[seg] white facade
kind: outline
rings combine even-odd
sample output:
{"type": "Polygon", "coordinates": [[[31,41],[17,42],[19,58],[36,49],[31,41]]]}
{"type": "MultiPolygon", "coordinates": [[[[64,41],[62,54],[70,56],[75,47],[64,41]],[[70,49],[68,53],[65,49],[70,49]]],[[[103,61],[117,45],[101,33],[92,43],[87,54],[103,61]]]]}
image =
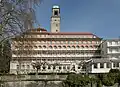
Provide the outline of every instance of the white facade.
{"type": "MultiPolygon", "coordinates": [[[[38,69],[38,72],[41,73],[68,73],[72,72],[77,73],[81,72],[81,67],[79,67],[77,63],[70,61],[72,62],[68,61],[62,61],[64,62],[60,61],[56,61],[58,62],[46,62],[46,64],[45,65],[41,65],[40,68],[41,69],[38,69]]],[[[25,61],[23,62],[22,60],[21,64],[17,61],[11,61],[10,67],[12,68],[10,73],[15,74],[21,74],[36,73],[37,71],[37,69],[34,68],[34,63],[33,63],[30,61],[25,61]]],[[[39,63],[44,63],[44,61],[43,61],[39,63]]]]}
{"type": "Polygon", "coordinates": [[[31,31],[29,31],[29,35],[25,35],[24,37],[14,38],[13,39],[11,47],[12,47],[12,60],[10,66],[10,72],[13,73],[18,72],[18,71],[22,73],[36,72],[36,69],[33,67],[32,62],[32,61],[41,63],[46,62],[45,69],[42,68],[44,66],[40,64],[41,68],[38,72],[64,72],[69,72],[73,71],[70,69],[74,66],[75,67],[74,72],[78,73],[81,69],[79,65],[83,60],[88,60],[92,58],[101,58],[100,50],[99,46],[101,42],[101,38],[99,38],[96,36],[90,33],[55,33],[47,32],[46,30],[37,28],[31,31]],[[55,70],[55,68],[53,71],[53,66],[55,63],[59,63],[58,64],[56,67],[56,70],[58,66],[59,67],[61,67],[59,71],[55,70]],[[52,66],[50,67],[52,68],[48,69],[48,65],[52,66]],[[69,65],[69,69],[65,70],[66,69],[65,67],[68,67],[69,65]],[[73,38],[74,36],[74,40],[73,38]],[[64,67],[64,70],[63,68],[64,67]]]}
{"type": "Polygon", "coordinates": [[[119,59],[120,57],[120,40],[118,39],[108,39],[110,40],[105,40],[104,44],[103,42],[103,46],[102,50],[103,48],[103,53],[105,56],[106,57],[111,58],[115,59],[113,58],[119,59]]]}
{"type": "Polygon", "coordinates": [[[109,69],[120,69],[120,60],[116,60],[102,59],[95,59],[91,62],[92,64],[93,65],[89,67],[92,67],[89,69],[89,73],[107,73],[111,70],[109,69]],[[91,69],[91,70],[90,71],[90,69],[91,69]]]}
{"type": "Polygon", "coordinates": [[[51,32],[47,32],[47,30],[40,28],[34,29],[27,31],[25,35],[23,36],[16,37],[12,39],[11,50],[12,48],[12,59],[10,63],[10,73],[27,73],[36,72],[36,64],[39,64],[39,67],[38,72],[42,73],[43,72],[51,73],[52,72],[62,72],[66,73],[67,72],[71,72],[80,73],[81,71],[81,67],[86,59],[87,60],[88,60],[96,58],[101,58],[101,53],[100,55],[101,50],[99,46],[101,43],[101,38],[100,38],[93,34],[88,32],[60,32],[60,8],[56,6],[54,6],[52,10],[53,12],[51,19],[51,32]],[[58,26],[55,25],[58,24],[58,26]],[[56,30],[57,28],[57,32],[56,30]]]}

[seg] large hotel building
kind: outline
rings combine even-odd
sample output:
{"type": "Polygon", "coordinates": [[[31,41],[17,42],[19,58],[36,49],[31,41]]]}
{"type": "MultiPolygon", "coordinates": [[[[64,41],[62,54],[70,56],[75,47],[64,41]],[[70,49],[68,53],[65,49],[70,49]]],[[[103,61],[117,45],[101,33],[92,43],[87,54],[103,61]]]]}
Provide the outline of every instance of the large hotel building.
{"type": "Polygon", "coordinates": [[[58,72],[62,73],[74,72],[78,73],[82,72],[83,67],[80,67],[86,62],[92,61],[90,60],[93,59],[100,59],[101,57],[101,51],[100,46],[102,38],[100,38],[97,36],[91,33],[87,32],[60,32],[60,10],[59,6],[53,6],[52,10],[51,23],[51,32],[49,32],[45,29],[42,28],[32,29],[24,33],[24,35],[20,36],[18,36],[12,39],[12,46],[11,44],[12,50],[12,59],[10,63],[10,73],[15,73],[15,74],[19,73],[22,74],[31,73],[35,73],[38,68],[38,72],[43,73],[50,72],[48,73],[58,72]]]}

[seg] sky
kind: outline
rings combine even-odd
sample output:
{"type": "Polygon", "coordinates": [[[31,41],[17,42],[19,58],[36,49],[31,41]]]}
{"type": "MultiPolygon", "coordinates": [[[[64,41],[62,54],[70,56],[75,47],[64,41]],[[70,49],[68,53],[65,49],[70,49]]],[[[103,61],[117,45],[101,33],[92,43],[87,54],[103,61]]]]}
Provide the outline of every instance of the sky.
{"type": "Polygon", "coordinates": [[[46,30],[50,32],[50,18],[52,14],[52,9],[53,5],[59,5],[60,7],[61,23],[61,27],[60,31],[63,32],[90,32],[102,38],[107,38],[105,39],[112,38],[118,38],[120,35],[120,0],[42,0],[41,5],[35,8],[36,14],[37,22],[35,26],[36,27],[40,27],[38,26],[36,25],[41,25],[39,26],[46,29],[46,30]]]}

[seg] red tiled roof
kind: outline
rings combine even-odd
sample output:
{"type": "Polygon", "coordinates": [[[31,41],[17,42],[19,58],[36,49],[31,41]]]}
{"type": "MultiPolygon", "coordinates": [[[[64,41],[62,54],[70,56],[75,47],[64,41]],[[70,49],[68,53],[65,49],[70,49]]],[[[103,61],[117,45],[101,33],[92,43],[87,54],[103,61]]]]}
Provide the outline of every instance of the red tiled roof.
{"type": "MultiPolygon", "coordinates": [[[[38,28],[34,29],[31,29],[32,31],[41,31],[39,30],[44,31],[40,33],[51,35],[92,35],[98,37],[92,33],[88,32],[47,32],[47,30],[43,28],[38,28]]],[[[36,33],[38,32],[34,32],[36,33]]]]}
{"type": "Polygon", "coordinates": [[[57,33],[48,32],[48,34],[53,35],[94,35],[92,33],[86,32],[55,32],[57,33]]]}
{"type": "Polygon", "coordinates": [[[42,28],[34,28],[36,29],[31,29],[31,31],[41,31],[39,30],[44,31],[48,31],[46,29],[42,28]]]}
{"type": "Polygon", "coordinates": [[[35,29],[30,29],[33,31],[40,31],[40,30],[42,31],[46,31],[46,32],[42,32],[42,33],[46,33],[52,35],[94,35],[92,33],[88,32],[47,32],[47,31],[46,29],[42,28],[37,28],[35,29]]]}

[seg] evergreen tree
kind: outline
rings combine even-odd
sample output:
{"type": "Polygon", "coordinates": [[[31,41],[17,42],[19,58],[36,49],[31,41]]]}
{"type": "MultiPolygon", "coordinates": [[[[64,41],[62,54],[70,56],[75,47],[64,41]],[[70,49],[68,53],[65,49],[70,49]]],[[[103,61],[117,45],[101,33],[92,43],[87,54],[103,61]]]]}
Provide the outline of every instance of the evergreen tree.
{"type": "Polygon", "coordinates": [[[9,72],[10,62],[11,56],[12,58],[11,51],[10,43],[7,39],[5,42],[4,40],[4,43],[0,45],[0,55],[1,53],[0,58],[0,71],[1,73],[5,73],[9,72]]]}

